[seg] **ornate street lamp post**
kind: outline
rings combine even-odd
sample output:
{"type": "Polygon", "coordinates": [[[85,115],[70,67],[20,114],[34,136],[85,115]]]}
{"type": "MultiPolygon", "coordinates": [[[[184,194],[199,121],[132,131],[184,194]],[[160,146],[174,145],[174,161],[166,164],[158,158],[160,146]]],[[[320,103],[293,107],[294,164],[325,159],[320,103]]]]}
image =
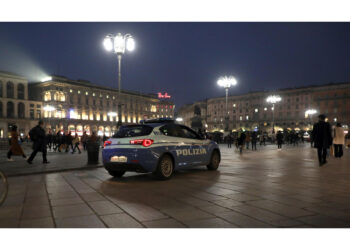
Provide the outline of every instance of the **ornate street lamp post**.
{"type": "Polygon", "coordinates": [[[229,126],[229,122],[228,105],[228,91],[230,87],[236,85],[237,83],[236,79],[232,76],[223,76],[225,77],[220,77],[217,82],[217,83],[220,87],[224,87],[226,92],[226,100],[225,117],[225,131],[228,131],[229,126]]]}
{"type": "Polygon", "coordinates": [[[119,33],[115,36],[110,34],[106,36],[103,42],[103,44],[105,48],[108,52],[111,52],[117,55],[118,59],[118,121],[117,125],[119,128],[122,124],[122,113],[121,92],[121,61],[122,57],[125,53],[125,50],[132,51],[134,50],[135,46],[135,42],[132,36],[129,34],[124,35],[124,36],[120,33],[119,33]]]}
{"type": "Polygon", "coordinates": [[[272,124],[272,134],[275,134],[274,123],[274,116],[275,104],[281,101],[283,99],[280,96],[276,95],[272,95],[268,96],[266,100],[267,102],[272,104],[273,115],[272,122],[273,126],[272,124]]]}

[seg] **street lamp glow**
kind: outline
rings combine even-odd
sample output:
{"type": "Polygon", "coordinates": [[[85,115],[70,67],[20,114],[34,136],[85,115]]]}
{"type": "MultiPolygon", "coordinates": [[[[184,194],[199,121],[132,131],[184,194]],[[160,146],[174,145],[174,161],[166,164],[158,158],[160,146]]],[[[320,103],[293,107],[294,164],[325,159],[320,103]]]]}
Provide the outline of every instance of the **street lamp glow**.
{"type": "MultiPolygon", "coordinates": [[[[103,43],[106,50],[115,54],[117,54],[118,62],[118,101],[119,99],[120,101],[121,93],[121,61],[122,57],[125,53],[125,50],[132,51],[135,49],[135,41],[133,37],[129,34],[122,35],[121,33],[117,33],[116,35],[112,35],[110,34],[106,36],[103,43]]],[[[117,127],[122,125],[122,104],[119,100],[118,106],[118,114],[114,112],[109,112],[110,116],[114,116],[118,115],[118,123],[117,127]]]]}
{"type": "Polygon", "coordinates": [[[270,95],[272,96],[268,96],[268,98],[266,100],[268,103],[275,104],[281,101],[282,99],[280,96],[276,95],[270,95]]]}
{"type": "Polygon", "coordinates": [[[220,77],[217,82],[217,83],[220,87],[229,88],[232,86],[233,86],[237,84],[237,80],[232,76],[223,76],[225,77],[220,77]]]}
{"type": "Polygon", "coordinates": [[[283,99],[280,96],[276,95],[272,95],[268,96],[266,100],[267,102],[272,104],[272,109],[271,107],[272,113],[272,134],[275,134],[275,119],[274,115],[275,111],[275,107],[274,107],[276,103],[280,102],[283,99]]]}
{"type": "Polygon", "coordinates": [[[176,119],[177,122],[182,122],[183,120],[183,118],[179,117],[177,118],[176,119]]]}
{"type": "Polygon", "coordinates": [[[306,110],[305,115],[312,115],[317,113],[317,110],[313,109],[308,109],[310,110],[306,110]]]}
{"type": "Polygon", "coordinates": [[[225,77],[220,77],[217,82],[217,83],[220,87],[224,87],[225,88],[226,96],[225,103],[226,101],[225,116],[225,131],[228,131],[229,124],[229,120],[228,103],[228,91],[230,87],[235,85],[237,84],[237,80],[232,76],[223,76],[225,77]]]}
{"type": "Polygon", "coordinates": [[[113,41],[112,37],[108,36],[106,37],[105,38],[103,42],[104,48],[108,51],[112,51],[113,49],[113,41]]]}
{"type": "Polygon", "coordinates": [[[126,42],[126,47],[128,51],[133,51],[135,48],[135,40],[131,37],[129,37],[126,42]]]}

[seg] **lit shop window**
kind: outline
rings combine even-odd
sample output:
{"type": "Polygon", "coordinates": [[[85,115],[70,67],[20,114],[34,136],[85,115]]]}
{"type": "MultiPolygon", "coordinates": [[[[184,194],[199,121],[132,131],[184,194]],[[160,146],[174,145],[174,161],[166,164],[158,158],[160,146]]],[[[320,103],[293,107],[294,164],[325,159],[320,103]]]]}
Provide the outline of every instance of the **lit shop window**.
{"type": "Polygon", "coordinates": [[[88,95],[88,92],[85,92],[85,95],[88,95]]]}
{"type": "Polygon", "coordinates": [[[240,121],[244,120],[243,119],[242,116],[239,117],[240,121]]]}
{"type": "Polygon", "coordinates": [[[151,110],[149,111],[153,112],[157,112],[157,109],[155,105],[151,105],[151,110]]]}
{"type": "Polygon", "coordinates": [[[247,120],[249,120],[249,116],[247,114],[246,119],[247,120]]]}
{"type": "Polygon", "coordinates": [[[236,104],[233,104],[233,107],[236,107],[236,104]]]}
{"type": "Polygon", "coordinates": [[[70,89],[70,93],[74,92],[72,91],[74,90],[70,89]]]}

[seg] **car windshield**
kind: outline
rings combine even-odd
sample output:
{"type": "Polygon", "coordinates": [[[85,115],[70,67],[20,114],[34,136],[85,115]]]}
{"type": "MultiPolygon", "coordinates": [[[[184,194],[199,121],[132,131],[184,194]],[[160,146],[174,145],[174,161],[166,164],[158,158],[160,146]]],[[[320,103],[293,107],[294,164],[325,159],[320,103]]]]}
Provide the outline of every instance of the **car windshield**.
{"type": "Polygon", "coordinates": [[[113,138],[120,138],[133,137],[144,136],[148,135],[152,132],[153,128],[153,127],[145,125],[131,125],[127,126],[122,126],[118,131],[116,134],[114,134],[113,138]]]}

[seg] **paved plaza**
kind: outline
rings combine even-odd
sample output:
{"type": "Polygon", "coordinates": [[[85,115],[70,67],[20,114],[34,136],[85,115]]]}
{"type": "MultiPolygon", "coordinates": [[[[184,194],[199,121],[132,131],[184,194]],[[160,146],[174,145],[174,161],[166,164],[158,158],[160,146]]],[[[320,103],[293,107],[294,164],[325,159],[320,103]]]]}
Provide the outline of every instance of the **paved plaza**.
{"type": "MultiPolygon", "coordinates": [[[[128,173],[121,179],[112,178],[103,168],[9,177],[10,188],[7,200],[0,208],[0,227],[45,228],[55,227],[64,228],[102,228],[107,227],[120,228],[266,228],[287,227],[300,228],[323,227],[350,227],[350,156],[349,149],[345,149],[345,156],[341,159],[330,158],[328,164],[322,167],[318,166],[315,149],[305,144],[298,147],[286,147],[281,151],[277,151],[275,146],[258,147],[257,152],[247,151],[240,155],[232,149],[221,146],[222,161],[218,171],[207,171],[205,166],[176,172],[170,181],[157,181],[149,174],[128,173]]],[[[76,163],[80,161],[86,164],[86,156],[87,155],[66,155],[64,161],[71,157],[76,163]]],[[[58,166],[61,162],[55,162],[58,166]]]]}

